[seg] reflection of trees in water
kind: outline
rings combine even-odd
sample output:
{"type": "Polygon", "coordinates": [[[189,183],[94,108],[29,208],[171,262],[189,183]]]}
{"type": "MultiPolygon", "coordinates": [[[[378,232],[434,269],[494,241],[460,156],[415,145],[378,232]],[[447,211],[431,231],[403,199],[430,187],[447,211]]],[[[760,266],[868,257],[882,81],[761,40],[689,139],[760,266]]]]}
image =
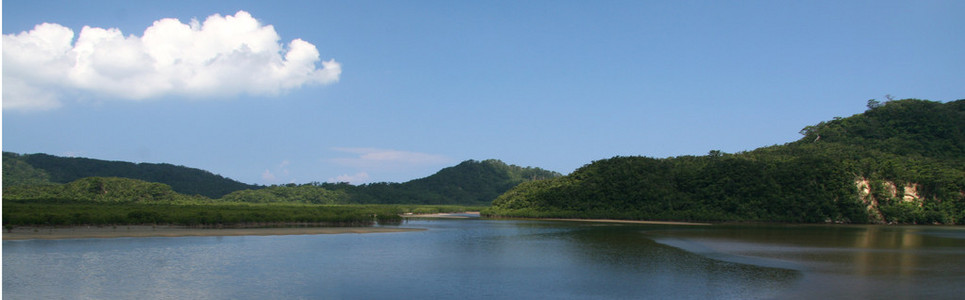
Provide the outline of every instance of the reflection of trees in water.
{"type": "Polygon", "coordinates": [[[670,297],[689,295],[701,298],[753,298],[768,297],[791,286],[801,276],[800,272],[787,269],[764,267],[716,260],[657,243],[642,231],[662,228],[658,226],[619,225],[614,224],[590,224],[558,236],[567,240],[567,249],[575,262],[587,267],[586,276],[600,276],[612,279],[621,277],[613,274],[630,276],[632,284],[646,287],[651,296],[659,298],[663,295],[670,297]],[[741,290],[735,292],[734,286],[745,287],[741,290]],[[594,266],[604,266],[595,270],[594,266]]]}
{"type": "MultiPolygon", "coordinates": [[[[955,233],[955,228],[911,226],[791,225],[721,225],[689,230],[664,231],[656,234],[683,239],[700,244],[711,250],[729,254],[778,259],[804,263],[821,272],[870,276],[897,276],[902,277],[936,275],[950,262],[965,261],[965,239],[950,237],[940,232],[950,230],[955,233]],[[938,231],[938,234],[922,234],[927,231],[938,231]]],[[[957,275],[965,275],[965,269],[958,268],[957,275]]]]}

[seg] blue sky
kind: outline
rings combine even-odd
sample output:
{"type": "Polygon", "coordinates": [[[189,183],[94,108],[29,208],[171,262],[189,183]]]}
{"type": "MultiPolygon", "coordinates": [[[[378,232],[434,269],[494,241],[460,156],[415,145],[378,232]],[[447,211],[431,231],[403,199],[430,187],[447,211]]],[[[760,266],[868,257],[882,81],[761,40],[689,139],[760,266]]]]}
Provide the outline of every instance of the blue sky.
{"type": "Polygon", "coordinates": [[[662,157],[705,154],[712,149],[736,152],[795,141],[802,127],[862,112],[868,99],[915,98],[944,102],[965,98],[965,1],[3,1],[3,150],[139,162],[161,162],[205,169],[246,183],[277,184],[319,181],[400,182],[423,177],[467,159],[499,159],[512,164],[541,167],[566,174],[589,162],[623,154],[662,157]],[[255,22],[252,39],[238,42],[235,35],[203,35],[208,19],[239,27],[255,22]],[[41,68],[29,43],[43,32],[64,41],[41,68]],[[147,38],[146,30],[167,17],[169,28],[192,28],[195,39],[147,38]],[[143,53],[178,53],[174,56],[147,56],[143,53]]]}

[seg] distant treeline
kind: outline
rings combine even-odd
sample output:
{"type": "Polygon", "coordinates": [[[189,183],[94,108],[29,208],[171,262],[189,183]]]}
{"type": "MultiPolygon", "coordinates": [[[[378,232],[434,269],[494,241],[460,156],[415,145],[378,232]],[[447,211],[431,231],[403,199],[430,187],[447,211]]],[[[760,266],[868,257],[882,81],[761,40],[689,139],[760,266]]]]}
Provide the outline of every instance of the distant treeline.
{"type": "Polygon", "coordinates": [[[189,204],[129,202],[125,203],[111,203],[67,200],[46,199],[42,200],[6,200],[3,205],[3,223],[6,228],[22,226],[136,225],[140,224],[173,225],[209,227],[262,227],[293,226],[368,226],[377,224],[388,225],[399,224],[402,220],[400,214],[411,213],[461,212],[471,210],[478,210],[482,207],[407,205],[313,205],[289,203],[203,203],[189,204]]]}
{"type": "Polygon", "coordinates": [[[747,221],[876,223],[965,224],[965,100],[944,103],[916,100],[902,100],[883,103],[869,100],[868,111],[848,118],[840,118],[804,128],[802,139],[793,143],[734,154],[711,151],[705,156],[685,156],[660,159],[641,157],[617,157],[593,162],[564,177],[523,183],[497,198],[484,215],[507,217],[559,217],[702,221],[747,221]],[[859,190],[860,182],[869,182],[868,191],[859,190]]]}
{"type": "MultiPolygon", "coordinates": [[[[228,226],[262,224],[310,223],[316,225],[358,225],[399,221],[398,214],[406,212],[423,213],[480,210],[501,193],[524,181],[556,177],[558,173],[532,168],[525,168],[506,164],[497,160],[467,161],[428,177],[404,183],[380,183],[356,186],[343,183],[325,183],[293,184],[237,190],[215,199],[199,194],[180,193],[168,184],[121,177],[84,177],[65,183],[54,182],[46,169],[36,168],[16,154],[4,153],[3,224],[11,226],[38,225],[52,225],[169,224],[199,226],[228,226]]],[[[190,173],[194,170],[177,166],[190,173]]]]}
{"type": "MultiPolygon", "coordinates": [[[[166,193],[177,193],[184,197],[203,197],[223,202],[274,203],[284,202],[322,204],[420,204],[487,205],[500,194],[525,181],[558,177],[562,174],[537,168],[510,165],[498,160],[467,160],[455,166],[443,169],[431,176],[402,183],[376,183],[360,185],[352,185],[345,183],[322,183],[292,184],[269,186],[248,185],[202,170],[167,164],[138,164],[81,158],[68,158],[42,154],[21,155],[4,151],[3,156],[3,185],[13,189],[4,199],[23,199],[44,197],[88,199],[97,195],[74,193],[78,185],[88,185],[92,182],[103,182],[105,178],[127,178],[167,185],[166,193]],[[58,196],[50,196],[55,191],[58,196]]],[[[128,197],[154,197],[154,195],[132,195],[128,197]]],[[[140,188],[138,184],[128,183],[133,188],[140,188]]],[[[131,193],[124,190],[115,193],[131,193]]]]}
{"type": "Polygon", "coordinates": [[[445,168],[431,176],[402,183],[388,183],[384,182],[358,185],[353,185],[346,183],[325,183],[291,184],[267,187],[263,189],[238,191],[224,196],[221,200],[236,202],[285,202],[295,200],[302,203],[329,204],[417,204],[440,205],[475,205],[488,206],[492,200],[516,185],[528,181],[560,177],[559,173],[536,168],[510,165],[498,160],[487,160],[481,161],[469,160],[452,167],[445,168]]]}
{"type": "Polygon", "coordinates": [[[431,176],[402,183],[375,183],[355,186],[344,183],[329,183],[315,184],[328,190],[344,193],[348,203],[372,204],[431,204],[488,205],[497,197],[518,184],[529,181],[559,177],[562,174],[538,168],[510,165],[498,160],[492,159],[480,161],[469,160],[452,167],[445,168],[431,176]]]}
{"type": "Polygon", "coordinates": [[[41,183],[45,182],[60,183],[67,183],[87,177],[119,177],[135,179],[150,182],[164,183],[179,193],[190,195],[199,195],[215,199],[235,191],[247,189],[257,189],[263,186],[242,183],[204,170],[169,164],[139,163],[100,160],[87,158],[62,157],[45,154],[19,154],[8,152],[3,152],[4,174],[3,185],[8,186],[41,183]]]}
{"type": "MultiPolygon", "coordinates": [[[[126,178],[110,177],[86,177],[67,184],[26,185],[5,187],[3,201],[3,224],[7,226],[127,225],[134,224],[159,224],[197,226],[270,226],[300,223],[318,226],[359,226],[402,221],[398,214],[410,212],[417,213],[451,212],[481,209],[483,207],[410,205],[325,205],[321,202],[299,202],[290,200],[314,196],[303,193],[294,193],[299,187],[273,187],[255,191],[286,191],[281,201],[265,201],[261,198],[246,202],[241,199],[220,199],[214,200],[201,196],[176,193],[167,185],[126,178]]],[[[312,188],[306,185],[300,190],[325,191],[320,188],[312,188]]]]}

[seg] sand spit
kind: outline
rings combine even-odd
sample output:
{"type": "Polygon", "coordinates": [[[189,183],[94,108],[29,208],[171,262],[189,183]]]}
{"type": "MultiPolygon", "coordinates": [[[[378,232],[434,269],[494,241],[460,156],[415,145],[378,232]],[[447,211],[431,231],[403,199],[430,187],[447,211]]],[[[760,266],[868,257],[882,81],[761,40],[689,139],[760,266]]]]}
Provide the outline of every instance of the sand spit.
{"type": "Polygon", "coordinates": [[[444,213],[422,214],[415,214],[409,213],[401,215],[404,218],[436,218],[457,219],[476,218],[480,217],[479,212],[464,212],[460,213],[444,213]]]}
{"type": "Polygon", "coordinates": [[[683,222],[665,221],[652,221],[630,220],[606,219],[540,219],[543,220],[568,221],[583,222],[610,223],[644,224],[665,225],[680,225],[703,226],[713,225],[709,223],[683,222]]]}

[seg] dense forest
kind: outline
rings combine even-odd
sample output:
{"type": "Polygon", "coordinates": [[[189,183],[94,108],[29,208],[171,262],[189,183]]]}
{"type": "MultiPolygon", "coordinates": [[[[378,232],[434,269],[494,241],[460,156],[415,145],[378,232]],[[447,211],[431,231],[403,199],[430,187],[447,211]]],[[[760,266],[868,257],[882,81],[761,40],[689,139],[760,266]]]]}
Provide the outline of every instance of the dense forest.
{"type": "Polygon", "coordinates": [[[616,157],[593,162],[564,177],[523,183],[497,198],[483,214],[498,217],[561,217],[665,220],[875,223],[965,224],[965,100],[944,103],[908,99],[882,103],[870,100],[866,112],[846,118],[839,118],[803,128],[799,141],[733,154],[711,151],[706,156],[683,156],[660,159],[644,157],[616,157]]]}
{"type": "Polygon", "coordinates": [[[347,198],[346,202],[365,204],[451,204],[488,206],[495,198],[518,184],[528,181],[559,177],[562,174],[538,168],[511,165],[494,159],[480,161],[469,160],[452,167],[445,168],[430,176],[402,183],[376,183],[354,186],[344,183],[325,183],[318,186],[334,191],[343,192],[347,198]]]}
{"type": "Polygon", "coordinates": [[[330,191],[312,185],[267,187],[263,189],[238,191],[219,199],[212,199],[198,195],[187,195],[174,192],[169,185],[127,178],[111,177],[87,177],[64,184],[51,183],[3,187],[3,225],[8,228],[19,226],[39,226],[161,224],[195,226],[341,226],[354,226],[380,224],[391,224],[400,222],[402,213],[427,213],[477,210],[482,207],[431,205],[367,205],[336,203],[342,192],[330,191]]]}
{"type": "Polygon", "coordinates": [[[496,217],[606,218],[693,221],[726,221],[953,224],[965,224],[965,99],[946,103],[908,99],[881,103],[870,100],[866,112],[845,118],[837,118],[801,129],[802,138],[794,142],[731,154],[713,150],[706,155],[663,158],[617,157],[592,162],[566,176],[543,169],[510,165],[497,160],[466,161],[427,177],[402,183],[375,183],[360,185],[341,183],[316,183],[261,186],[244,184],[203,170],[165,164],[139,164],[36,154],[3,153],[3,222],[5,226],[155,223],[197,225],[300,222],[334,224],[360,224],[394,220],[399,212],[425,212],[463,210],[459,205],[490,206],[482,213],[496,217]]]}
{"type": "MultiPolygon", "coordinates": [[[[171,192],[185,195],[195,195],[224,202],[273,203],[287,202],[311,204],[434,204],[487,205],[499,195],[522,182],[557,177],[562,174],[537,168],[512,165],[493,159],[480,161],[468,160],[452,167],[445,168],[430,176],[401,183],[388,183],[384,182],[360,185],[351,185],[347,183],[319,183],[275,185],[266,187],[241,183],[203,170],[167,164],[139,164],[82,158],[70,158],[41,154],[21,155],[4,151],[3,170],[4,199],[41,198],[67,198],[88,199],[90,195],[72,195],[70,187],[86,183],[96,178],[126,178],[163,185],[171,192]]],[[[95,179],[99,182],[112,179],[95,179]]],[[[129,184],[133,189],[138,185],[129,184]]]]}
{"type": "Polygon", "coordinates": [[[191,195],[200,195],[211,198],[219,198],[229,193],[240,190],[261,188],[259,186],[242,183],[204,170],[168,164],[138,163],[69,157],[62,157],[45,154],[27,154],[21,155],[9,152],[3,152],[3,186],[10,186],[44,182],[67,183],[87,177],[120,177],[167,184],[176,192],[191,195]]]}
{"type": "Polygon", "coordinates": [[[204,171],[183,167],[174,167],[158,182],[122,176],[92,176],[61,183],[53,178],[69,178],[97,172],[79,170],[87,167],[105,174],[148,174],[159,166],[167,167],[171,165],[136,164],[72,158],[62,158],[43,154],[23,155],[4,153],[3,166],[3,223],[10,226],[37,225],[124,224],[156,223],[206,226],[242,223],[246,224],[303,222],[331,224],[370,224],[376,221],[392,221],[402,212],[429,213],[433,212],[475,210],[488,205],[494,198],[521,182],[562,176],[557,173],[539,169],[509,165],[497,160],[469,161],[442,170],[432,176],[403,183],[378,183],[355,186],[345,183],[322,183],[292,184],[239,189],[215,198],[206,195],[223,193],[232,183],[210,179],[224,178],[204,171]],[[188,178],[193,174],[210,174],[206,177],[213,190],[200,189],[198,193],[189,194],[176,190],[173,185],[188,178]],[[24,157],[40,157],[40,168],[24,157]],[[54,166],[69,166],[66,171],[54,166]]]}

